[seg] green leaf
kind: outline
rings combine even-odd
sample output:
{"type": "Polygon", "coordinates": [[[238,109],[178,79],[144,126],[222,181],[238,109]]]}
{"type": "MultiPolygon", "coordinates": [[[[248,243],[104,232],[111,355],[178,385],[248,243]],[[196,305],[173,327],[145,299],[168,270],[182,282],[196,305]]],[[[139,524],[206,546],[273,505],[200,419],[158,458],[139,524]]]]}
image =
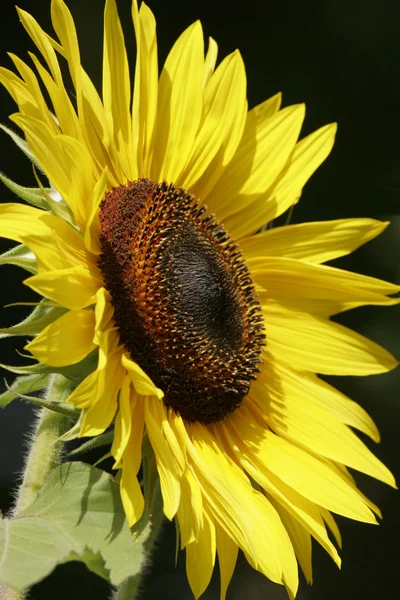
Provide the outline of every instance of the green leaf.
{"type": "Polygon", "coordinates": [[[22,395],[31,393],[43,389],[49,384],[50,374],[35,374],[33,375],[28,375],[16,377],[15,379],[5,392],[0,395],[0,407],[4,407],[12,401],[22,395]]]}
{"type": "Polygon", "coordinates": [[[14,519],[3,519],[0,523],[0,583],[20,589],[31,586],[47,576],[59,564],[73,560],[79,560],[85,563],[90,570],[105,578],[114,585],[119,585],[123,580],[140,572],[144,565],[144,554],[142,546],[131,533],[126,520],[120,498],[119,487],[107,473],[83,463],[65,463],[54,470],[32,504],[14,519]]]}
{"type": "Polygon", "coordinates": [[[30,272],[36,274],[37,270],[36,265],[36,258],[30,250],[23,243],[14,247],[0,255],[0,265],[5,264],[9,264],[21,267],[30,272]]]}
{"type": "Polygon", "coordinates": [[[0,123],[0,128],[8,135],[9,135],[14,142],[30,160],[33,163],[41,170],[41,167],[36,158],[30,150],[28,145],[25,140],[12,130],[4,125],[0,123]]]}
{"type": "Polygon", "coordinates": [[[6,337],[24,335],[36,335],[42,331],[48,325],[67,312],[67,309],[57,306],[49,306],[42,302],[21,322],[8,328],[0,328],[0,339],[6,337]]]}
{"type": "Polygon", "coordinates": [[[46,200],[43,196],[42,192],[40,188],[30,188],[24,187],[14,182],[3,174],[0,172],[0,180],[15,194],[30,204],[40,209],[49,210],[48,204],[46,200]]]}

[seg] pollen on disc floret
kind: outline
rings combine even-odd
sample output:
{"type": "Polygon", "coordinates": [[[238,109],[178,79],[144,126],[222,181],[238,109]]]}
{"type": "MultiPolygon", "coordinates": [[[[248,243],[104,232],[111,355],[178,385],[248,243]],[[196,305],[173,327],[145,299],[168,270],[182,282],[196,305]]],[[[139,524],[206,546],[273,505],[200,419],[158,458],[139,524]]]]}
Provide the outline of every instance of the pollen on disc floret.
{"type": "Polygon", "coordinates": [[[258,371],[259,356],[265,339],[261,310],[250,275],[239,248],[213,215],[206,215],[206,207],[200,207],[196,199],[182,189],[165,183],[157,184],[145,178],[113,189],[105,197],[100,208],[102,254],[99,263],[114,306],[114,315],[121,341],[133,359],[164,392],[164,402],[189,422],[211,423],[219,421],[240,405],[258,371]]]}

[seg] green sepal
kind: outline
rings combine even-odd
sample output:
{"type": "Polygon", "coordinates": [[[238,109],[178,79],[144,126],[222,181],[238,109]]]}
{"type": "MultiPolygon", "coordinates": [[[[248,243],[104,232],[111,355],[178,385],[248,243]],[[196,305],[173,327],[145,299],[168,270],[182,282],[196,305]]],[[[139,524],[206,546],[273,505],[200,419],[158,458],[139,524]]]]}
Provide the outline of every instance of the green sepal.
{"type": "Polygon", "coordinates": [[[26,141],[11,129],[0,123],[0,128],[8,135],[9,135],[14,142],[20,149],[29,159],[33,163],[41,170],[42,169],[35,156],[30,150],[28,145],[26,141]]]}
{"type": "Polygon", "coordinates": [[[74,218],[72,213],[68,206],[63,202],[55,200],[50,195],[49,191],[52,191],[44,188],[36,172],[35,167],[33,167],[34,171],[34,175],[39,186],[40,191],[52,213],[63,220],[73,225],[75,224],[74,218]]]}
{"type": "Polygon", "coordinates": [[[30,365],[18,366],[0,364],[0,367],[10,372],[20,375],[43,374],[49,373],[62,374],[68,379],[77,384],[81,381],[96,368],[98,357],[98,351],[95,350],[83,360],[76,364],[63,367],[57,367],[45,365],[41,363],[35,363],[30,365]]]}
{"type": "Polygon", "coordinates": [[[36,258],[33,254],[25,244],[20,244],[0,255],[0,265],[4,264],[8,264],[20,267],[28,271],[33,274],[37,274],[36,258]]]}
{"type": "Polygon", "coordinates": [[[51,374],[36,374],[34,375],[28,375],[16,377],[10,386],[7,386],[7,390],[0,394],[0,407],[5,407],[13,400],[19,397],[23,397],[24,394],[28,394],[43,389],[48,385],[51,374]]]}
{"type": "Polygon", "coordinates": [[[40,209],[49,210],[48,204],[44,197],[40,188],[32,188],[24,187],[14,182],[3,174],[0,172],[0,179],[12,192],[25,201],[30,204],[40,209]]]}
{"type": "Polygon", "coordinates": [[[65,415],[72,419],[77,419],[80,414],[80,410],[75,408],[67,403],[55,401],[51,401],[44,398],[30,396],[20,393],[18,397],[36,405],[46,408],[54,412],[65,415]]]}
{"type": "Polygon", "coordinates": [[[111,430],[96,436],[90,439],[82,444],[78,447],[69,452],[68,456],[71,457],[79,454],[83,454],[99,447],[112,444],[114,436],[114,432],[115,431],[111,430]]]}
{"type": "Polygon", "coordinates": [[[136,576],[144,567],[145,555],[141,539],[132,535],[125,517],[118,486],[107,473],[83,463],[75,462],[64,464],[54,469],[30,506],[13,519],[1,519],[0,524],[0,583],[18,589],[23,589],[33,585],[51,573],[57,565],[73,560],[80,560],[92,571],[117,586],[128,577],[136,576]]]}
{"type": "Polygon", "coordinates": [[[67,312],[67,309],[59,306],[48,306],[43,301],[36,306],[36,308],[21,322],[13,326],[6,328],[0,328],[0,339],[5,337],[14,336],[27,336],[36,335],[42,331],[48,325],[67,312]]]}

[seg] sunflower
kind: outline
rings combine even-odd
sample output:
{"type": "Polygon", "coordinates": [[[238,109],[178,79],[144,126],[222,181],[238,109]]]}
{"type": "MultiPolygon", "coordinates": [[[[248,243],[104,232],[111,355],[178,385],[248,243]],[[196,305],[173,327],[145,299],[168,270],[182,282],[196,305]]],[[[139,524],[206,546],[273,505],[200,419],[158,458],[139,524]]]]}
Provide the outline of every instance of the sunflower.
{"type": "Polygon", "coordinates": [[[47,65],[30,55],[52,105],[49,109],[34,71],[16,56],[10,55],[19,75],[2,67],[0,79],[20,109],[9,118],[24,132],[25,141],[13,136],[51,182],[50,192],[43,189],[39,208],[16,203],[1,205],[0,235],[25,245],[35,254],[37,271],[23,282],[50,303],[44,328],[25,346],[36,360],[55,369],[78,364],[88,356],[97,356],[95,366],[73,390],[68,401],[80,410],[79,436],[97,436],[114,425],[112,452],[120,477],[121,497],[130,526],[138,522],[146,504],[138,477],[145,438],[156,462],[166,518],[176,519],[181,547],[186,549],[187,576],[196,599],[206,590],[218,555],[223,600],[241,548],[250,564],[273,581],[285,585],[291,599],[297,594],[299,563],[307,581],[312,582],[311,537],[319,542],[339,566],[340,558],[328,531],[340,546],[340,533],[331,512],[372,524],[380,510],[358,490],[348,466],[395,487],[391,473],[354,434],[354,428],[379,442],[377,427],[363,409],[316,375],[366,375],[385,372],[395,367],[397,362],[377,344],[329,319],[340,312],[363,305],[392,305],[399,286],[325,265],[327,261],[348,254],[383,231],[387,224],[369,219],[349,219],[264,228],[298,201],[305,182],[331,152],[337,126],[327,125],[298,142],[305,111],[303,104],[281,108],[280,94],[247,111],[245,70],[239,51],[229,55],[217,65],[217,43],[210,37],[206,54],[200,21],[190,25],[173,45],[159,76],[155,17],[147,6],[133,1],[132,16],[137,45],[135,78],[132,90],[123,35],[114,0],[106,0],[104,24],[103,86],[101,99],[81,63],[74,22],[63,0],[52,0],[51,15],[58,41],[45,33],[31,15],[18,9],[21,21],[47,65]],[[66,60],[75,91],[73,101],[66,91],[57,55],[66,60]]]}

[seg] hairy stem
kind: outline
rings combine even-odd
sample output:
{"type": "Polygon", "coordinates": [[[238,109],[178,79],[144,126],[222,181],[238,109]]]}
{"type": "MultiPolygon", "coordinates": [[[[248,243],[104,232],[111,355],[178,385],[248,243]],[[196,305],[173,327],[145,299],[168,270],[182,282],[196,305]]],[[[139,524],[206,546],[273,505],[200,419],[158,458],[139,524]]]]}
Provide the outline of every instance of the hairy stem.
{"type": "MultiPolygon", "coordinates": [[[[45,407],[38,411],[37,421],[31,435],[21,484],[17,492],[15,504],[11,512],[11,518],[16,517],[32,503],[37,493],[43,486],[50,472],[60,463],[63,450],[63,443],[59,438],[67,429],[70,424],[70,418],[63,414],[51,411],[45,407]]],[[[61,402],[70,394],[71,387],[68,381],[60,374],[53,377],[47,393],[47,399],[56,402],[61,402]]],[[[22,600],[26,598],[27,591],[8,588],[0,585],[0,599],[5,600],[22,600]]]]}

